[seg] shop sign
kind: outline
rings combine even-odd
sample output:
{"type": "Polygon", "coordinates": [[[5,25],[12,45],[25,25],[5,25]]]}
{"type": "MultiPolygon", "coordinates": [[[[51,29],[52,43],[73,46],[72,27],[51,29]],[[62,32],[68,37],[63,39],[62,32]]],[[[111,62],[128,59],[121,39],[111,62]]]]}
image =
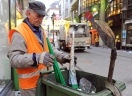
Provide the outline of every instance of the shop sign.
{"type": "Polygon", "coordinates": [[[126,30],[123,30],[122,34],[122,38],[126,38],[126,30]]]}
{"type": "Polygon", "coordinates": [[[123,30],[122,33],[122,46],[125,46],[126,44],[126,30],[123,30]]]}
{"type": "Polygon", "coordinates": [[[125,46],[126,44],[126,39],[123,38],[122,41],[122,46],[125,46]]]}

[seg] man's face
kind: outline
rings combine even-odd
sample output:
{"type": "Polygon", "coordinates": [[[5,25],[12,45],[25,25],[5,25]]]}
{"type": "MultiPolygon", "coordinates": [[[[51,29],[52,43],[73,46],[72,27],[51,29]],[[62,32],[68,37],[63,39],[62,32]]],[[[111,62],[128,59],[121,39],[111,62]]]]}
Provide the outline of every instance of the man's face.
{"type": "Polygon", "coordinates": [[[32,25],[37,27],[40,26],[44,17],[44,16],[37,14],[35,11],[31,10],[27,12],[27,16],[29,21],[32,25]]]}

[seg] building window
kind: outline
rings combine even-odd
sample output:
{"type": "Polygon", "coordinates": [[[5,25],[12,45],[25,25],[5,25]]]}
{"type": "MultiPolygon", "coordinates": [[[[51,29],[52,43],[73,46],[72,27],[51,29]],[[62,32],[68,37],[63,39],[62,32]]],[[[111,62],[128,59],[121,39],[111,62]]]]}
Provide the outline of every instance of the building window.
{"type": "Polygon", "coordinates": [[[68,14],[68,9],[65,9],[65,18],[68,14]]]}
{"type": "Polygon", "coordinates": [[[128,16],[127,14],[128,18],[132,18],[132,9],[128,11],[127,12],[128,16]]]}
{"type": "Polygon", "coordinates": [[[70,2],[71,4],[73,0],[70,0],[70,2]]]}
{"type": "Polygon", "coordinates": [[[81,13],[83,13],[87,11],[88,11],[92,12],[91,11],[92,6],[97,5],[99,5],[99,0],[81,0],[81,13]]]}
{"type": "Polygon", "coordinates": [[[132,30],[129,30],[127,33],[127,42],[125,43],[129,44],[132,44],[132,30]]]}
{"type": "Polygon", "coordinates": [[[128,0],[128,4],[131,5],[132,4],[132,0],[128,0]]]}
{"type": "Polygon", "coordinates": [[[108,17],[120,14],[121,13],[122,5],[122,0],[113,0],[110,4],[110,5],[107,10],[107,17],[108,17]]]}
{"type": "Polygon", "coordinates": [[[132,30],[132,24],[128,24],[128,30],[132,30]]]}
{"type": "Polygon", "coordinates": [[[61,4],[59,7],[59,15],[61,15],[61,4]]]}
{"type": "Polygon", "coordinates": [[[127,25],[127,34],[126,43],[128,44],[132,44],[132,24],[130,23],[128,24],[127,25]]]}

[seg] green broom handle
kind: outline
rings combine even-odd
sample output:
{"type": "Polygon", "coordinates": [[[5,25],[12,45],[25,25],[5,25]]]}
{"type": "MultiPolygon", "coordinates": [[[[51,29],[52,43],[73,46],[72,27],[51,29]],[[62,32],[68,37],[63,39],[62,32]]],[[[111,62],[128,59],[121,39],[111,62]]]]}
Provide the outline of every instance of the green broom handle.
{"type": "MultiPolygon", "coordinates": [[[[58,63],[55,57],[54,62],[54,63],[53,67],[55,72],[55,76],[57,81],[58,82],[65,86],[66,86],[66,84],[62,74],[58,65],[58,63]]],[[[47,43],[48,45],[49,51],[54,57],[55,55],[52,48],[51,44],[48,38],[46,38],[47,43]]]]}

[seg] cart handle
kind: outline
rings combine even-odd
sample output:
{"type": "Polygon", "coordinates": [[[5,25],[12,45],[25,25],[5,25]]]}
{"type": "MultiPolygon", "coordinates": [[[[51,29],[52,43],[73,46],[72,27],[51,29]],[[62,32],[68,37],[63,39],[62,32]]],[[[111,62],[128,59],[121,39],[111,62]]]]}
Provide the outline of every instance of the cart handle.
{"type": "MultiPolygon", "coordinates": [[[[41,72],[40,71],[40,76],[43,76],[43,74],[52,74],[50,73],[54,72],[54,70],[47,70],[49,71],[41,72]]],[[[61,68],[59,69],[61,70],[67,70],[67,67],[63,67],[61,68]]]]}

